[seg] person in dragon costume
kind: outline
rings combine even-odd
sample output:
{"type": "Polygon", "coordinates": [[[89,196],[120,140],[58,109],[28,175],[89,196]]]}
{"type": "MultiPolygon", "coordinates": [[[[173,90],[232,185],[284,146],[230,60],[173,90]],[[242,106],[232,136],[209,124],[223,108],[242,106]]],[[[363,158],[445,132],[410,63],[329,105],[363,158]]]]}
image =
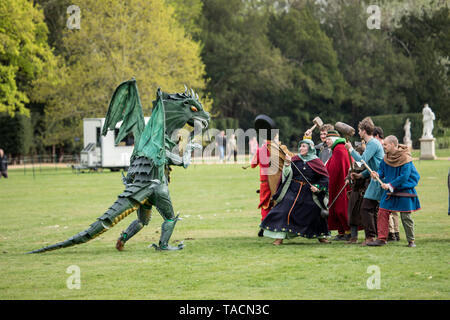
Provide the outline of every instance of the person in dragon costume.
{"type": "Polygon", "coordinates": [[[152,209],[154,205],[163,218],[159,243],[151,245],[158,250],[181,250],[184,246],[182,242],[175,248],[168,243],[179,217],[175,216],[168,188],[170,166],[175,165],[187,168],[190,163],[192,150],[196,148],[202,148],[199,144],[188,142],[182,157],[178,154],[176,143],[171,139],[175,130],[183,128],[187,124],[193,127],[200,126],[202,130],[207,128],[211,116],[205,111],[199,101],[198,96],[193,90],[182,93],[168,94],[158,89],[153,106],[152,114],[146,126],[136,82],[134,78],[120,84],[116,89],[111,99],[101,135],[106,135],[109,130],[113,130],[118,122],[122,121],[116,140],[116,144],[129,134],[133,133],[135,140],[135,145],[130,161],[130,165],[127,175],[123,179],[125,189],[118,197],[114,204],[87,229],[66,240],[28,253],[38,253],[68,247],[86,242],[97,237],[115,225],[131,213],[137,210],[137,219],[132,222],[126,230],[122,232],[116,244],[118,251],[122,250],[126,242],[150,222],[152,209]]]}

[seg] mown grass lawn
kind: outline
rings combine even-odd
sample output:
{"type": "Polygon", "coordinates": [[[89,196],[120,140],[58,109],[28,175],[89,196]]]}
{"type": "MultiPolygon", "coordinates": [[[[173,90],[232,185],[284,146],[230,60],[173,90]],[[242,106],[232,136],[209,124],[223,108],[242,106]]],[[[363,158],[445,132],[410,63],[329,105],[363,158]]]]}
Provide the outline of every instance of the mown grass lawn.
{"type": "Polygon", "coordinates": [[[179,299],[202,300],[227,299],[450,299],[449,269],[450,265],[450,217],[447,213],[448,207],[447,175],[450,161],[415,161],[422,178],[417,189],[423,209],[414,215],[417,248],[407,248],[404,234],[401,228],[401,241],[377,248],[362,247],[335,242],[325,245],[313,240],[296,238],[279,247],[271,245],[272,239],[256,237],[260,216],[258,209],[258,169],[243,170],[240,165],[193,165],[187,169],[174,168],[170,190],[175,209],[183,219],[177,225],[171,240],[173,244],[185,239],[186,249],[175,252],[157,252],[147,246],[158,241],[162,220],[156,210],[149,225],[127,243],[124,251],[119,252],[113,247],[120,233],[136,216],[132,214],[108,232],[86,244],[41,254],[25,255],[28,251],[63,240],[85,229],[112,204],[123,188],[120,173],[88,173],[76,175],[69,170],[42,169],[33,179],[31,171],[9,170],[10,179],[0,179],[0,213],[2,220],[0,227],[0,299],[179,299]],[[66,281],[72,275],[65,272],[72,264],[80,268],[81,289],[68,289],[66,281]],[[371,274],[367,272],[369,266],[378,266],[381,275],[380,289],[369,290],[366,283],[371,274]]]}
{"type": "MultiPolygon", "coordinates": [[[[436,149],[435,152],[436,157],[441,158],[447,158],[447,161],[450,157],[450,149],[436,149]]],[[[412,156],[415,158],[419,158],[421,154],[421,153],[420,149],[416,149],[412,150],[412,156]]]]}

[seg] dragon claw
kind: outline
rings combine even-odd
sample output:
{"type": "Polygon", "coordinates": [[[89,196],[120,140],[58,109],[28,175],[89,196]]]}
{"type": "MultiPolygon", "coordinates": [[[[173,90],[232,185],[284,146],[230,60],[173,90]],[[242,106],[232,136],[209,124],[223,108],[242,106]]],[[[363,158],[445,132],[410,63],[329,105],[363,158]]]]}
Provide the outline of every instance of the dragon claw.
{"type": "Polygon", "coordinates": [[[183,242],[185,241],[181,241],[176,247],[168,245],[166,246],[159,246],[155,244],[152,244],[147,247],[149,248],[155,248],[156,251],[174,251],[183,249],[185,246],[183,242]]]}
{"type": "Polygon", "coordinates": [[[118,238],[115,246],[118,251],[122,251],[124,247],[125,243],[125,241],[123,239],[124,232],[122,232],[119,238],[118,238]]]}
{"type": "Polygon", "coordinates": [[[117,246],[115,246],[118,251],[122,251],[124,247],[124,245],[125,243],[119,239],[118,241],[117,239],[116,245],[117,246]]]}

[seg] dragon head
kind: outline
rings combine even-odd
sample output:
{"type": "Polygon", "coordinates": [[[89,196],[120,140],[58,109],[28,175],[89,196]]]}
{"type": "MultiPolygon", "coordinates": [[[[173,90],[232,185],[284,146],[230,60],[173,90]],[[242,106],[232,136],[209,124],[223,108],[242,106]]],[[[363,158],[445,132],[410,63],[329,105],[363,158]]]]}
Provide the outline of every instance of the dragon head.
{"type": "MultiPolygon", "coordinates": [[[[160,92],[160,96],[163,100],[166,122],[166,134],[171,135],[174,130],[182,128],[186,124],[194,127],[195,122],[196,123],[201,126],[201,130],[205,129],[209,126],[210,117],[209,113],[204,110],[202,105],[198,98],[198,96],[191,88],[191,92],[187,90],[183,93],[179,93],[169,94],[164,92],[160,92]]],[[[153,105],[155,106],[156,101],[153,101],[153,105]]]]}

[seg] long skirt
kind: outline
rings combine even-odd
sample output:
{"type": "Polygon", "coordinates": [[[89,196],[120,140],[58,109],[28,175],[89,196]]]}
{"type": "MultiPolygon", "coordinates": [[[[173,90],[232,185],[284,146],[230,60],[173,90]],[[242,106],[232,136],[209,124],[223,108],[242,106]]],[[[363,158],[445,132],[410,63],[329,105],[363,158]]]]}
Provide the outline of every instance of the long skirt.
{"type": "MultiPolygon", "coordinates": [[[[312,193],[308,185],[302,182],[293,179],[282,201],[276,204],[271,210],[261,224],[261,228],[276,233],[284,233],[290,237],[296,236],[300,236],[308,238],[318,238],[330,235],[328,228],[326,219],[322,218],[320,214],[321,210],[318,205],[314,202],[312,193]]],[[[271,233],[267,231],[266,235],[271,233]]]]}

